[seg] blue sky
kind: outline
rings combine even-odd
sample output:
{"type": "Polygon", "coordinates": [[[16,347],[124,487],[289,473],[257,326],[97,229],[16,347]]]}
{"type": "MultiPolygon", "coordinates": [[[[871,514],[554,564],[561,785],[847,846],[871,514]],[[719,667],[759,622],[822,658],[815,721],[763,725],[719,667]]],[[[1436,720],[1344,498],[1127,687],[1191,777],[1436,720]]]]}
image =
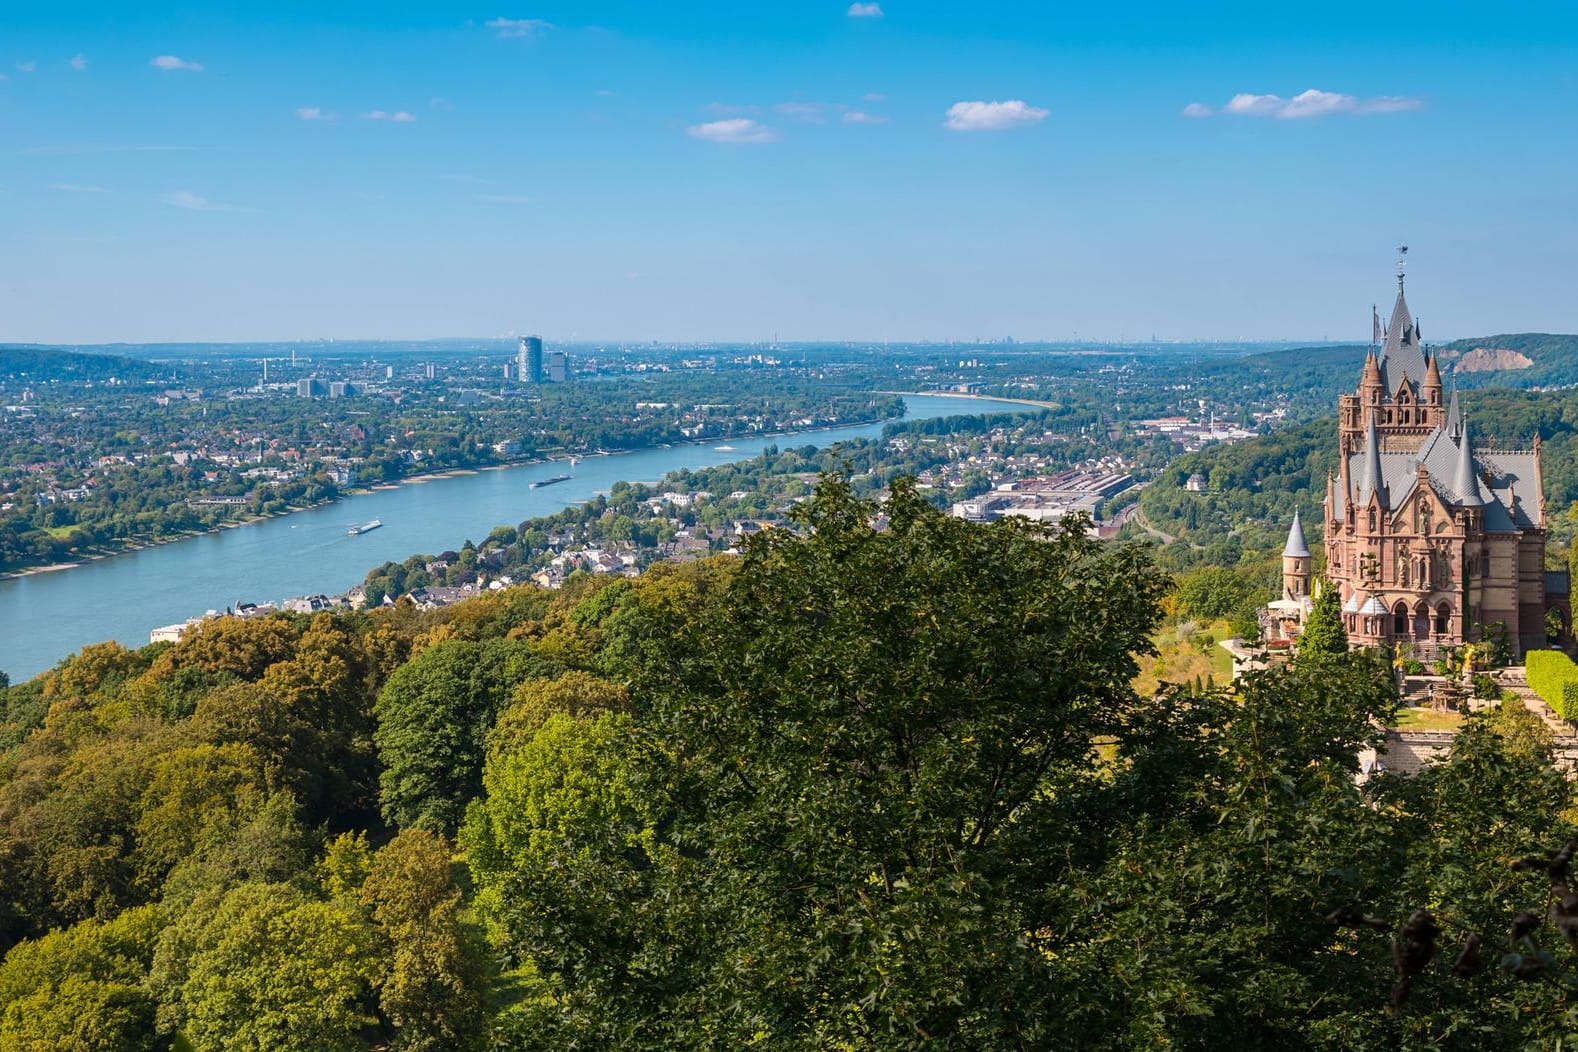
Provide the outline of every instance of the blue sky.
{"type": "Polygon", "coordinates": [[[558,339],[781,339],[1368,338],[1369,303],[1389,301],[1395,243],[1410,242],[1411,301],[1431,338],[1525,330],[1578,331],[1578,15],[1572,4],[1045,4],[1041,3],[654,3],[324,4],[282,0],[264,4],[10,3],[0,16],[0,339],[57,342],[501,335],[533,330],[558,339]]]}

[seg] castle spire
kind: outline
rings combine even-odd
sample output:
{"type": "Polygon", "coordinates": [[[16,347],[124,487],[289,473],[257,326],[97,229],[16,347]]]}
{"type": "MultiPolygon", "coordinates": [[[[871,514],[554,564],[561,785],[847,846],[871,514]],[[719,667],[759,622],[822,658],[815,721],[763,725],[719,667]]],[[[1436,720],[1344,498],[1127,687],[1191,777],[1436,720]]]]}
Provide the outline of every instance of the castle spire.
{"type": "Polygon", "coordinates": [[[1447,417],[1446,428],[1448,436],[1455,441],[1461,437],[1463,430],[1463,424],[1455,378],[1450,399],[1447,417]]]}
{"type": "Polygon", "coordinates": [[[1309,558],[1311,554],[1302,527],[1299,509],[1296,506],[1294,515],[1283,554],[1284,558],[1309,558]]]}
{"type": "Polygon", "coordinates": [[[1454,485],[1458,498],[1458,503],[1464,507],[1481,507],[1487,503],[1480,490],[1477,471],[1473,456],[1471,438],[1465,421],[1462,425],[1462,435],[1459,445],[1459,456],[1454,485]]]}
{"type": "Polygon", "coordinates": [[[1364,462],[1358,494],[1360,504],[1367,503],[1372,493],[1378,495],[1382,508],[1386,507],[1385,495],[1382,488],[1382,473],[1379,454],[1379,445],[1376,428],[1374,411],[1369,414],[1364,455],[1364,462]]]}

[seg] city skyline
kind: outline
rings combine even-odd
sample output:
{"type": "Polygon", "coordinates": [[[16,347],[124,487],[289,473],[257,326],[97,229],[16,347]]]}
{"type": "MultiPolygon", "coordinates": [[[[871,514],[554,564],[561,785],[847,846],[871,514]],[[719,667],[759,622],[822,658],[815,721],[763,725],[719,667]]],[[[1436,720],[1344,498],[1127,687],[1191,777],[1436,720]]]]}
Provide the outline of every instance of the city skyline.
{"type": "Polygon", "coordinates": [[[59,343],[544,336],[551,340],[795,341],[1229,339],[1364,341],[1372,302],[1387,302],[1395,243],[1409,240],[1416,302],[1435,340],[1516,331],[1578,331],[1578,189],[1571,178],[1578,155],[1578,14],[1555,4],[1508,12],[1414,4],[1279,13],[1245,5],[1048,12],[1027,4],[953,5],[894,1],[757,10],[722,4],[338,5],[330,16],[307,4],[150,5],[129,13],[105,3],[6,12],[0,27],[0,341],[59,343]]]}

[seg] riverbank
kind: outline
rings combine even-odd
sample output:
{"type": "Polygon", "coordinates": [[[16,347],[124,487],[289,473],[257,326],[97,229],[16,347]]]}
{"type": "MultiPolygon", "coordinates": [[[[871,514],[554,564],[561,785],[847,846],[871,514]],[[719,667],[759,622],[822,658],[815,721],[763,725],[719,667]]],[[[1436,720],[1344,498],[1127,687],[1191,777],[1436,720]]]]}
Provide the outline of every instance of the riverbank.
{"type": "MultiPolygon", "coordinates": [[[[400,563],[414,554],[456,548],[466,537],[479,542],[500,524],[512,525],[557,513],[576,500],[592,498],[623,480],[662,479],[672,472],[748,461],[768,448],[824,447],[854,440],[879,440],[887,424],[982,413],[982,401],[931,396],[907,398],[906,415],[852,425],[727,440],[734,452],[716,451],[724,441],[719,435],[678,448],[653,448],[580,458],[572,482],[531,490],[524,483],[564,472],[562,463],[516,464],[525,471],[480,470],[419,485],[402,483],[349,495],[331,505],[278,516],[243,529],[228,527],[177,545],[167,543],[78,566],[73,573],[44,573],[0,582],[0,667],[20,683],[85,645],[112,639],[130,647],[145,646],[152,627],[179,622],[202,610],[295,596],[341,593],[363,581],[368,570],[387,562],[400,563]],[[347,523],[377,519],[384,527],[359,537],[346,536],[347,523]]],[[[554,450],[555,462],[569,456],[554,450]]]]}
{"type": "Polygon", "coordinates": [[[725,435],[657,447],[637,447],[625,450],[604,450],[515,460],[499,464],[458,467],[402,477],[396,480],[346,488],[330,499],[291,507],[238,520],[219,523],[205,529],[187,531],[157,540],[139,541],[84,555],[70,561],[0,573],[0,582],[78,568],[93,563],[325,507],[357,495],[396,490],[409,485],[419,485],[456,477],[473,476],[483,471],[498,471],[600,457],[614,457],[640,453],[651,449],[698,446],[721,442],[776,438],[869,426],[905,419],[898,417],[764,433],[725,435]]]}
{"type": "Polygon", "coordinates": [[[922,391],[896,391],[882,390],[871,392],[875,394],[893,395],[911,397],[942,397],[1029,405],[1047,409],[1061,409],[1062,405],[1054,402],[1002,396],[939,391],[928,392],[922,391]]]}

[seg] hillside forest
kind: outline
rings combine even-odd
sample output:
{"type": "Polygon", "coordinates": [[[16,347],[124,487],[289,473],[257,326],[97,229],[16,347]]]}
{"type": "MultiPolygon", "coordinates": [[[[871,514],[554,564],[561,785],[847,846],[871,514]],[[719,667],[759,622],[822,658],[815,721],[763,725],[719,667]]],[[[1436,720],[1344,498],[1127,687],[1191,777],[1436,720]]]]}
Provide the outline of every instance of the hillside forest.
{"type": "Polygon", "coordinates": [[[946,517],[899,479],[881,512],[829,475],[786,527],[752,537],[743,555],[654,568],[637,580],[574,578],[558,593],[517,586],[442,610],[213,620],[172,645],[88,647],[39,678],[5,689],[0,802],[0,1048],[34,1049],[1090,1048],[1548,1048],[1578,1030],[1566,898],[1572,795],[1539,721],[1514,705],[1467,717],[1450,759],[1411,779],[1356,779],[1357,756],[1398,704],[1387,668],[1336,640],[1228,688],[1132,687],[1170,582],[1142,547],[1012,520],[981,526],[946,517]]]}

